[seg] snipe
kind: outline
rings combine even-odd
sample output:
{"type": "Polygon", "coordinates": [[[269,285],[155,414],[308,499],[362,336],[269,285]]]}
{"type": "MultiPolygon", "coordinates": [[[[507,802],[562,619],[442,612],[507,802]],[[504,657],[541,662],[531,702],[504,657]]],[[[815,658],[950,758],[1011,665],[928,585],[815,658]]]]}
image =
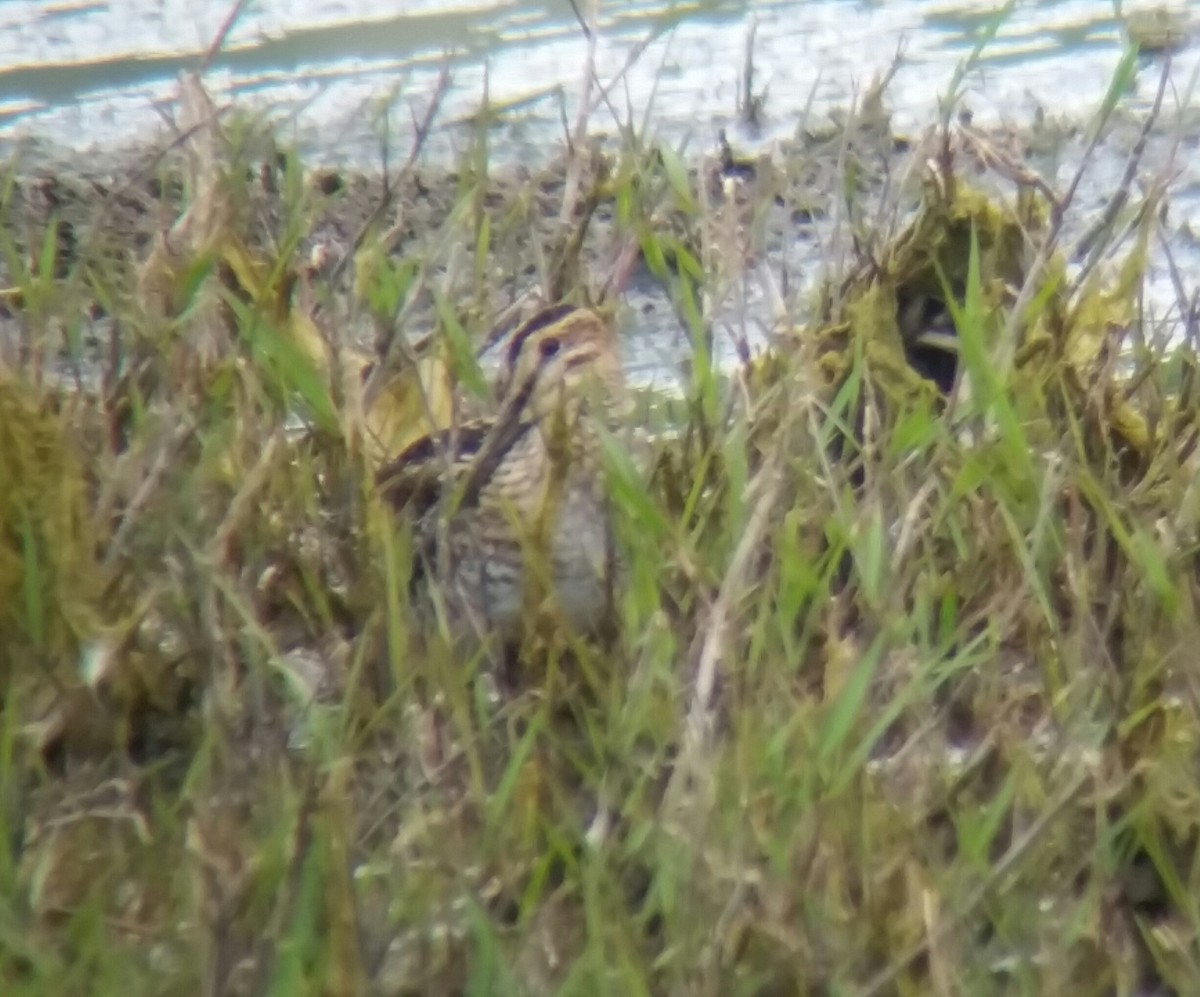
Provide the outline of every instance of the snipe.
{"type": "Polygon", "coordinates": [[[561,304],[542,310],[511,334],[500,384],[502,396],[497,415],[420,439],[379,471],[376,481],[386,497],[413,517],[417,551],[414,583],[429,605],[440,601],[452,633],[516,640],[532,612],[557,612],[576,633],[596,630],[612,607],[615,558],[601,456],[601,432],[615,426],[626,409],[625,385],[613,324],[594,310],[561,304]]]}

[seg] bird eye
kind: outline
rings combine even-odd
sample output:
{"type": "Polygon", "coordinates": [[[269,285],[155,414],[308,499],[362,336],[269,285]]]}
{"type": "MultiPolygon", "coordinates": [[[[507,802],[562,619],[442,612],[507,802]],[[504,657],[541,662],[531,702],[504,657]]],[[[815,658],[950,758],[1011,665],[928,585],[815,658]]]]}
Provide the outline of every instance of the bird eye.
{"type": "Polygon", "coordinates": [[[540,354],[543,359],[548,359],[554,357],[560,351],[561,345],[560,341],[555,338],[549,338],[542,341],[539,345],[540,354]]]}

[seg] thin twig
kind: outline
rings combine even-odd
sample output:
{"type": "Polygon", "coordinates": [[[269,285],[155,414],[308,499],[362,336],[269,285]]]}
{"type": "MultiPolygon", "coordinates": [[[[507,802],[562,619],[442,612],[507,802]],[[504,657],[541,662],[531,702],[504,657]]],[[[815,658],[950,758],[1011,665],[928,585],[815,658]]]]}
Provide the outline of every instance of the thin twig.
{"type": "Polygon", "coordinates": [[[249,0],[236,0],[222,23],[196,69],[197,75],[202,75],[209,69],[224,45],[230,32],[249,4],[249,0]]]}
{"type": "Polygon", "coordinates": [[[422,118],[415,121],[414,137],[408,156],[394,178],[384,175],[384,191],[379,202],[355,235],[349,248],[331,271],[330,286],[335,286],[361,247],[370,231],[390,205],[399,182],[413,167],[428,139],[434,120],[448,89],[450,78],[448,71],[444,66],[437,80],[428,108],[422,118]]]}
{"type": "MultiPolygon", "coordinates": [[[[1169,56],[1165,59],[1154,102],[1128,158],[1124,172],[1115,193],[1098,219],[1079,239],[1070,254],[1070,258],[1077,261],[1084,256],[1088,258],[1078,279],[1081,284],[1096,263],[1108,244],[1102,237],[1113,227],[1117,217],[1128,202],[1131,190],[1152,129],[1159,118],[1169,79],[1171,60],[1169,56]]],[[[1074,182],[1067,192],[1067,202],[1073,196],[1083,170],[1082,162],[1074,182]]]]}
{"type": "MultiPolygon", "coordinates": [[[[1054,206],[1050,228],[1026,274],[1024,282],[1008,314],[1004,329],[1001,334],[995,363],[1001,383],[1006,379],[1016,356],[1019,331],[1023,315],[1035,296],[1042,288],[1044,271],[1057,249],[1066,213],[1073,202],[1083,177],[1115,106],[1106,103],[1094,127],[1079,165],[1066,192],[1054,206]]],[[[1151,115],[1151,121],[1157,116],[1165,83],[1160,81],[1160,92],[1151,115]]],[[[1132,174],[1136,169],[1137,158],[1132,155],[1126,171],[1132,182],[1132,174]]],[[[1072,257],[1076,259],[1079,253],[1078,247],[1072,257]]],[[[1167,77],[1164,66],[1163,81],[1167,77]]]]}
{"type": "Polygon", "coordinates": [[[214,531],[205,551],[206,559],[215,565],[225,565],[228,560],[230,541],[235,531],[242,526],[248,515],[258,511],[253,502],[268,481],[269,474],[273,470],[282,435],[277,429],[267,438],[254,465],[244,477],[237,493],[229,503],[225,516],[214,531]]]}
{"type": "Polygon", "coordinates": [[[591,39],[592,35],[592,30],[587,20],[581,11],[576,0],[568,0],[569,3],[578,23],[586,38],[591,39]]]}
{"type": "Polygon", "coordinates": [[[581,194],[588,120],[591,104],[592,85],[595,79],[595,57],[597,45],[597,35],[595,30],[585,30],[587,48],[583,70],[582,91],[577,116],[571,134],[567,136],[569,158],[564,183],[563,196],[559,216],[560,224],[567,225],[574,216],[575,208],[581,194]]]}
{"type": "Polygon", "coordinates": [[[185,413],[181,413],[180,420],[164,441],[151,466],[143,476],[136,490],[124,510],[122,518],[110,542],[101,562],[102,567],[107,573],[114,567],[129,541],[133,531],[161,480],[165,477],[181,447],[192,437],[195,427],[185,413]]]}

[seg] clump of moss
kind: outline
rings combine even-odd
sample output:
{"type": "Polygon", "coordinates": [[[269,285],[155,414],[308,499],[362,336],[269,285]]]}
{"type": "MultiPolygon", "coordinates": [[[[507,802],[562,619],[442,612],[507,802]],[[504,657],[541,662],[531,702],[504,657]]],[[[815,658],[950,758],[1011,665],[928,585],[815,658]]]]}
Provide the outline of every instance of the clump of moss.
{"type": "Polygon", "coordinates": [[[61,662],[75,652],[91,626],[98,576],[83,466],[70,441],[58,412],[13,373],[0,370],[0,630],[4,635],[2,659],[7,666],[6,680],[11,679],[12,669],[37,662],[44,666],[61,662]]]}

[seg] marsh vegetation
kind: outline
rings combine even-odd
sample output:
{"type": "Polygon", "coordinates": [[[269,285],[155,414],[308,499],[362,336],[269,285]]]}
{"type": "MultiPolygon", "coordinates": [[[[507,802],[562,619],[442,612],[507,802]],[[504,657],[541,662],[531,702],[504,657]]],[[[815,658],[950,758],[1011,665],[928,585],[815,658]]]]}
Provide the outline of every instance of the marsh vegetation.
{"type": "Polygon", "coordinates": [[[1038,173],[1028,132],[980,129],[955,114],[951,79],[944,116],[915,136],[892,131],[884,79],[857,104],[749,160],[729,145],[689,158],[634,125],[605,140],[589,134],[592,76],[559,148],[534,167],[491,167],[486,127],[453,167],[422,160],[434,99],[386,175],[311,169],[260,120],[212,105],[198,76],[184,80],[178,139],[132,155],[117,181],[8,167],[0,197],[4,281],[0,400],[0,976],[5,994],[400,994],[1191,993],[1200,985],[1198,567],[1196,287],[1163,236],[1172,201],[1172,157],[1148,163],[1149,144],[1182,154],[1191,120],[1166,68],[1102,210],[1081,215],[1075,198],[1097,147],[1116,127],[1137,56],[1132,50],[1076,135],[1084,153],[1066,180],[1038,173]],[[648,317],[619,292],[632,260],[632,283],[659,287],[686,351],[675,390],[644,389],[637,417],[649,460],[607,446],[604,471],[625,571],[612,631],[598,640],[539,625],[503,669],[418,629],[408,601],[412,530],[376,493],[374,470],[416,435],[493,405],[488,347],[538,301],[607,302],[628,336],[648,317]],[[823,261],[810,281],[762,260],[780,231],[812,225],[823,261]],[[1150,265],[1166,269],[1174,295],[1164,306],[1143,293],[1150,265]],[[762,328],[742,305],[767,302],[762,328]]]}

